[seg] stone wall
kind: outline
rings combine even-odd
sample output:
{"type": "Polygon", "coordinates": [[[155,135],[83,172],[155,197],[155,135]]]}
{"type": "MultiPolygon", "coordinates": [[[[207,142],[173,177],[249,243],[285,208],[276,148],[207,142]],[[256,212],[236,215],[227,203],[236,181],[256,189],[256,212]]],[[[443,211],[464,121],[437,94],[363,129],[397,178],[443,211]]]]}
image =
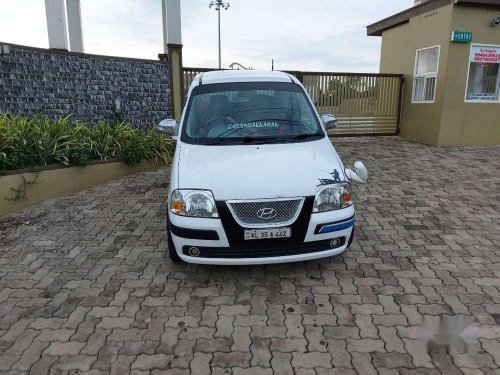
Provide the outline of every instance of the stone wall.
{"type": "Polygon", "coordinates": [[[115,101],[119,98],[125,119],[136,126],[149,127],[163,119],[170,117],[170,88],[167,62],[92,55],[42,49],[0,43],[0,45],[8,45],[8,53],[0,54],[0,112],[9,112],[16,115],[29,115],[40,113],[56,118],[72,114],[75,118],[89,124],[95,124],[103,120],[111,119],[114,115],[115,101]]]}

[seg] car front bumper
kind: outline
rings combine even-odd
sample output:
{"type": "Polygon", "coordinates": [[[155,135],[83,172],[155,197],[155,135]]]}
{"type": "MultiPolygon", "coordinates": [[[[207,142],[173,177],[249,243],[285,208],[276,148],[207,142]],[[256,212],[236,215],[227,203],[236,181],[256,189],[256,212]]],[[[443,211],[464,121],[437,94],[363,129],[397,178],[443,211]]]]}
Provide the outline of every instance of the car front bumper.
{"type": "Polygon", "coordinates": [[[169,221],[173,243],[176,251],[181,259],[188,263],[222,265],[248,265],[296,262],[335,256],[346,250],[353,232],[354,218],[354,206],[335,211],[311,214],[312,210],[312,201],[306,202],[298,219],[291,225],[293,238],[287,239],[259,240],[244,240],[243,232],[246,228],[239,226],[235,221],[224,202],[217,202],[220,218],[200,218],[184,217],[169,213],[169,221]],[[189,255],[189,250],[192,246],[200,250],[200,254],[196,256],[189,255]],[[331,239],[338,239],[339,243],[334,246],[330,245],[331,239]]]}

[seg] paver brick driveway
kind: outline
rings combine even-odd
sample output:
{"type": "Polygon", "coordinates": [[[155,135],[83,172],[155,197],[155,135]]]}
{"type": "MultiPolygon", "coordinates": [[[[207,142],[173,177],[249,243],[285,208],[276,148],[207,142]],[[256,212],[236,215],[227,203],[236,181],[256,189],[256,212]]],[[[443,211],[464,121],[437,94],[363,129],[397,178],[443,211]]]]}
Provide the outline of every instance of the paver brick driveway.
{"type": "Polygon", "coordinates": [[[165,255],[167,244],[165,232],[166,169],[144,173],[102,185],[75,195],[53,200],[0,219],[0,374],[92,373],[241,374],[465,374],[500,374],[500,213],[500,147],[436,148],[388,139],[338,139],[337,149],[347,163],[363,158],[371,174],[369,185],[355,185],[358,212],[356,228],[357,236],[350,250],[335,258],[284,265],[236,267],[173,265],[165,255]],[[478,342],[468,354],[427,354],[417,328],[425,317],[442,315],[472,316],[478,321],[478,342]]]}

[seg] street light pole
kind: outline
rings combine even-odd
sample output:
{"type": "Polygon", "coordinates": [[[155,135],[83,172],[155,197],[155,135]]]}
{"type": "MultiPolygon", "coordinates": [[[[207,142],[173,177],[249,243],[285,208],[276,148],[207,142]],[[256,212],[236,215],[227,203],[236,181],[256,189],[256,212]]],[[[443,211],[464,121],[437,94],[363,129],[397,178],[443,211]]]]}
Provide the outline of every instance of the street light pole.
{"type": "Polygon", "coordinates": [[[214,0],[216,1],[211,1],[210,5],[209,3],[209,8],[215,7],[215,9],[218,13],[218,39],[219,65],[219,69],[223,68],[222,67],[221,56],[221,9],[227,10],[228,9],[230,5],[229,3],[225,3],[221,0],[214,0]]]}

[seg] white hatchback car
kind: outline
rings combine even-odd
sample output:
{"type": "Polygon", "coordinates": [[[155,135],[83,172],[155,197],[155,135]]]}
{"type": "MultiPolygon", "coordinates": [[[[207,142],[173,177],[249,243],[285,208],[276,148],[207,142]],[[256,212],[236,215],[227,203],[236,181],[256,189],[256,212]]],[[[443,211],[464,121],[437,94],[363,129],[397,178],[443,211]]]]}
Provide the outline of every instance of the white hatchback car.
{"type": "Polygon", "coordinates": [[[172,162],[167,214],[169,255],[175,261],[183,260],[190,263],[232,265],[292,262],[333,256],[346,250],[353,241],[355,214],[350,181],[366,182],[368,172],[361,162],[355,163],[354,170],[345,169],[325,130],[336,125],[336,118],[331,115],[319,116],[312,102],[301,83],[293,76],[282,72],[233,70],[203,73],[197,76],[190,87],[180,126],[173,120],[163,120],[158,128],[177,139],[175,154],[172,162]]]}

